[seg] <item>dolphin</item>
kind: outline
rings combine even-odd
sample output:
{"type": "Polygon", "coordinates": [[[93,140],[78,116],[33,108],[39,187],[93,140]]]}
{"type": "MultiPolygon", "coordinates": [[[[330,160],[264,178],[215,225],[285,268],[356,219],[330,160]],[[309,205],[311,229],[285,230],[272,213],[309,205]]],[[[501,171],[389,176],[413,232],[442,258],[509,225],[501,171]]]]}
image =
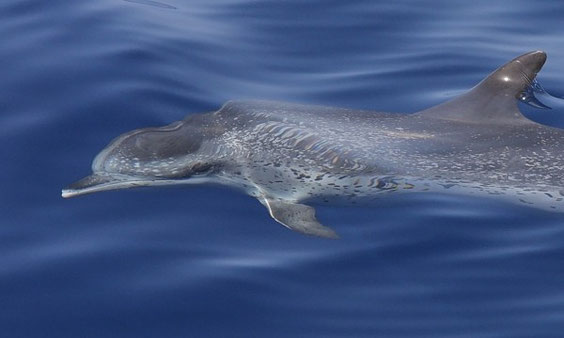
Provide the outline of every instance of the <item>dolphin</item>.
{"type": "Polygon", "coordinates": [[[214,183],[235,187],[256,198],[265,206],[273,219],[290,229],[310,235],[332,238],[338,237],[332,229],[319,223],[313,206],[325,203],[371,203],[391,193],[424,192],[429,191],[492,197],[548,210],[564,212],[564,130],[535,123],[522,115],[518,108],[518,101],[528,89],[546,60],[546,54],[541,51],[533,51],[515,58],[496,70],[467,92],[449,101],[412,114],[387,113],[264,101],[230,101],[214,112],[192,115],[166,126],[134,130],[117,137],[94,158],[92,165],[93,174],[68,186],[61,192],[64,198],[100,191],[145,186],[214,183]]]}

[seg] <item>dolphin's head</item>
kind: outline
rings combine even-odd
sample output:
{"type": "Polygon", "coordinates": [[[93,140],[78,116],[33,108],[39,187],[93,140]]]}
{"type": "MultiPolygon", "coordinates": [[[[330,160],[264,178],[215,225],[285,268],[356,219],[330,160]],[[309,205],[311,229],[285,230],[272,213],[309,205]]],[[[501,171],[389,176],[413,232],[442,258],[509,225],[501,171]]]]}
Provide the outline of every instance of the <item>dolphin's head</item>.
{"type": "Polygon", "coordinates": [[[92,164],[93,174],[82,179],[63,189],[62,196],[66,198],[99,191],[129,188],[139,186],[202,183],[217,169],[218,162],[214,155],[213,147],[203,139],[209,138],[198,117],[194,116],[183,121],[179,121],[160,128],[146,128],[132,131],[119,136],[97,155],[92,164]]]}

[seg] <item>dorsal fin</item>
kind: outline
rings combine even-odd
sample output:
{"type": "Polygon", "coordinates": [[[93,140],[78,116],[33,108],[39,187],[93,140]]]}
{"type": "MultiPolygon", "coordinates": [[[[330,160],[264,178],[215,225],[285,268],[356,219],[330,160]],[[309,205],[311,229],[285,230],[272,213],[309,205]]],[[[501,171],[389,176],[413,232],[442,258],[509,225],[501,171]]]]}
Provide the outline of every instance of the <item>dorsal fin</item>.
{"type": "Polygon", "coordinates": [[[528,121],[518,109],[516,97],[531,84],[546,60],[546,53],[542,51],[533,51],[515,58],[493,72],[468,92],[446,102],[422,111],[415,114],[425,117],[480,123],[511,123],[528,121]]]}

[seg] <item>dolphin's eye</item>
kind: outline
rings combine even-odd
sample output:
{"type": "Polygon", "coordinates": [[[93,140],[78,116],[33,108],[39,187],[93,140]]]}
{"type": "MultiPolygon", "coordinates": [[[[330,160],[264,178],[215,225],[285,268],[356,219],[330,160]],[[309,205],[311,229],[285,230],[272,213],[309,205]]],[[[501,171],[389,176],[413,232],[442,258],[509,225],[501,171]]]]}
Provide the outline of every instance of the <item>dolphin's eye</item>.
{"type": "Polygon", "coordinates": [[[387,179],[381,179],[380,181],[379,179],[376,187],[380,189],[385,190],[393,189],[397,188],[397,183],[391,180],[387,179]]]}
{"type": "Polygon", "coordinates": [[[211,170],[213,167],[210,163],[200,162],[196,162],[191,168],[191,174],[200,174],[211,171],[211,170]]]}
{"type": "Polygon", "coordinates": [[[166,173],[164,176],[168,178],[179,179],[184,179],[189,178],[195,175],[202,175],[208,173],[213,170],[213,165],[209,163],[201,162],[197,162],[189,166],[185,167],[182,169],[176,169],[170,173],[166,173]]]}

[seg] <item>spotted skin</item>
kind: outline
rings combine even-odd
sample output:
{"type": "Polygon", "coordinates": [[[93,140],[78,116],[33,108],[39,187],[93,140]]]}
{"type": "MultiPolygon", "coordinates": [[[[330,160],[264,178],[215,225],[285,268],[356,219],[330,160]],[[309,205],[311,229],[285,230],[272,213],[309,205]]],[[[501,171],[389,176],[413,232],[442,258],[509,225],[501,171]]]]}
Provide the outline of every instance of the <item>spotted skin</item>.
{"type": "Polygon", "coordinates": [[[307,234],[334,238],[337,234],[317,222],[314,209],[307,205],[329,203],[370,203],[391,193],[424,192],[428,191],[487,196],[550,210],[564,212],[564,131],[535,123],[525,118],[518,110],[516,98],[529,86],[546,59],[544,52],[531,52],[516,58],[495,71],[467,93],[447,102],[414,114],[386,113],[265,101],[229,101],[216,112],[189,116],[166,127],[140,129],[120,136],[98,155],[93,163],[93,175],[63,190],[63,196],[68,197],[90,192],[144,185],[186,184],[208,182],[234,186],[257,198],[264,205],[275,220],[290,228],[307,234]]]}

